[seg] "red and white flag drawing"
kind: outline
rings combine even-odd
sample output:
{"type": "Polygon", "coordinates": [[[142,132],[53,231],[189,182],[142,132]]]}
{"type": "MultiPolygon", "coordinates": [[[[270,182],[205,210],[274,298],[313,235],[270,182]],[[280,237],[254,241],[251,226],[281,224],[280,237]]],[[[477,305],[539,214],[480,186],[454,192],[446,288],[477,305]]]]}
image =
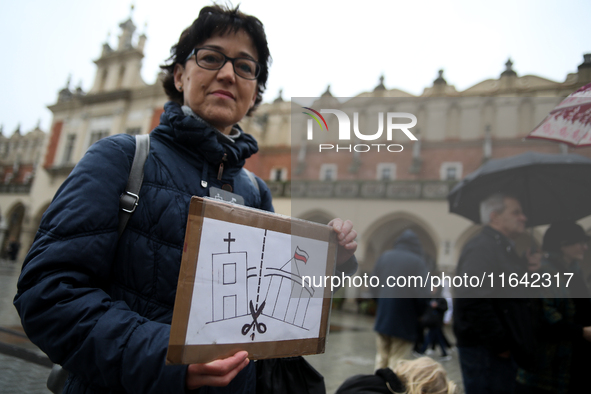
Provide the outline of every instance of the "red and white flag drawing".
{"type": "Polygon", "coordinates": [[[303,250],[296,246],[296,250],[294,254],[294,259],[302,262],[305,264],[306,264],[309,258],[309,255],[303,250]]]}

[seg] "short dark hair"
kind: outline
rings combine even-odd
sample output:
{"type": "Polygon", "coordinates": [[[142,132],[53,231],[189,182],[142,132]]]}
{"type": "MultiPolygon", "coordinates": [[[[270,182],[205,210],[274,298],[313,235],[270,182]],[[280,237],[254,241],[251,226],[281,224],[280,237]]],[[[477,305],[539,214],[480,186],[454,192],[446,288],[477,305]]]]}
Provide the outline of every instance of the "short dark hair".
{"type": "Polygon", "coordinates": [[[174,81],[174,69],[177,64],[184,65],[189,54],[196,46],[215,35],[223,35],[231,32],[236,33],[243,29],[251,38],[258,54],[258,62],[262,68],[257,79],[257,95],[254,106],[247,112],[249,116],[260,103],[267,84],[269,66],[271,62],[271,58],[266,36],[262,22],[257,18],[239,11],[239,6],[232,8],[215,4],[202,8],[196,20],[187,28],[181,34],[178,42],[170,48],[171,54],[166,63],[160,66],[164,73],[163,86],[166,93],[170,100],[183,104],[183,93],[177,90],[174,81]]]}

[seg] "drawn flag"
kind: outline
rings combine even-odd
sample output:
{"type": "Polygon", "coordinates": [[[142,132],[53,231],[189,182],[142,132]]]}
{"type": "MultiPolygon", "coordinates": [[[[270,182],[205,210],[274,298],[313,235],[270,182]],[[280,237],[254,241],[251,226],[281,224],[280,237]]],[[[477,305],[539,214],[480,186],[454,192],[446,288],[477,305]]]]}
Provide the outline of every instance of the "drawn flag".
{"type": "Polygon", "coordinates": [[[308,253],[296,246],[296,250],[294,254],[294,258],[295,260],[303,262],[305,264],[306,264],[309,257],[308,253]]]}

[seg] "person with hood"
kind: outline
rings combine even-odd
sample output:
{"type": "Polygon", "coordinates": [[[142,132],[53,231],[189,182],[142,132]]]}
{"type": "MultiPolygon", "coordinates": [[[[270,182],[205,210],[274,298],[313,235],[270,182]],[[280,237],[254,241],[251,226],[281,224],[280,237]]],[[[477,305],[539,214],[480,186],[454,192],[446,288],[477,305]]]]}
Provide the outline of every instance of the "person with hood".
{"type": "Polygon", "coordinates": [[[377,333],[377,350],[375,366],[375,370],[388,367],[393,370],[399,360],[406,358],[410,354],[416,340],[419,329],[419,320],[426,308],[430,295],[427,288],[414,283],[408,278],[417,278],[426,279],[428,272],[422,246],[418,237],[413,231],[407,229],[396,239],[393,249],[388,250],[382,254],[376,263],[372,275],[379,278],[380,284],[375,290],[374,296],[377,300],[377,309],[374,329],[377,333]]]}

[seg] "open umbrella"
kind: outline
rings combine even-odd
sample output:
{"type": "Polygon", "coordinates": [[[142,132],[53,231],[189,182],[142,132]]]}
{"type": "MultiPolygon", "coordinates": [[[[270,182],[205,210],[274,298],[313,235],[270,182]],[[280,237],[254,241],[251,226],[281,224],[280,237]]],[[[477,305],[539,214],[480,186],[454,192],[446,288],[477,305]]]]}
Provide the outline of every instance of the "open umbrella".
{"type": "Polygon", "coordinates": [[[479,203],[496,192],[510,193],[521,201],[524,212],[528,219],[528,227],[546,224],[559,220],[577,220],[591,214],[591,159],[575,154],[545,154],[534,152],[527,152],[516,156],[490,160],[474,172],[468,175],[451,190],[448,199],[450,212],[466,217],[476,223],[480,223],[479,203]]]}
{"type": "Polygon", "coordinates": [[[566,143],[572,146],[591,146],[591,83],[582,87],[570,95],[555,108],[548,115],[526,138],[531,139],[543,139],[566,143]]]}

